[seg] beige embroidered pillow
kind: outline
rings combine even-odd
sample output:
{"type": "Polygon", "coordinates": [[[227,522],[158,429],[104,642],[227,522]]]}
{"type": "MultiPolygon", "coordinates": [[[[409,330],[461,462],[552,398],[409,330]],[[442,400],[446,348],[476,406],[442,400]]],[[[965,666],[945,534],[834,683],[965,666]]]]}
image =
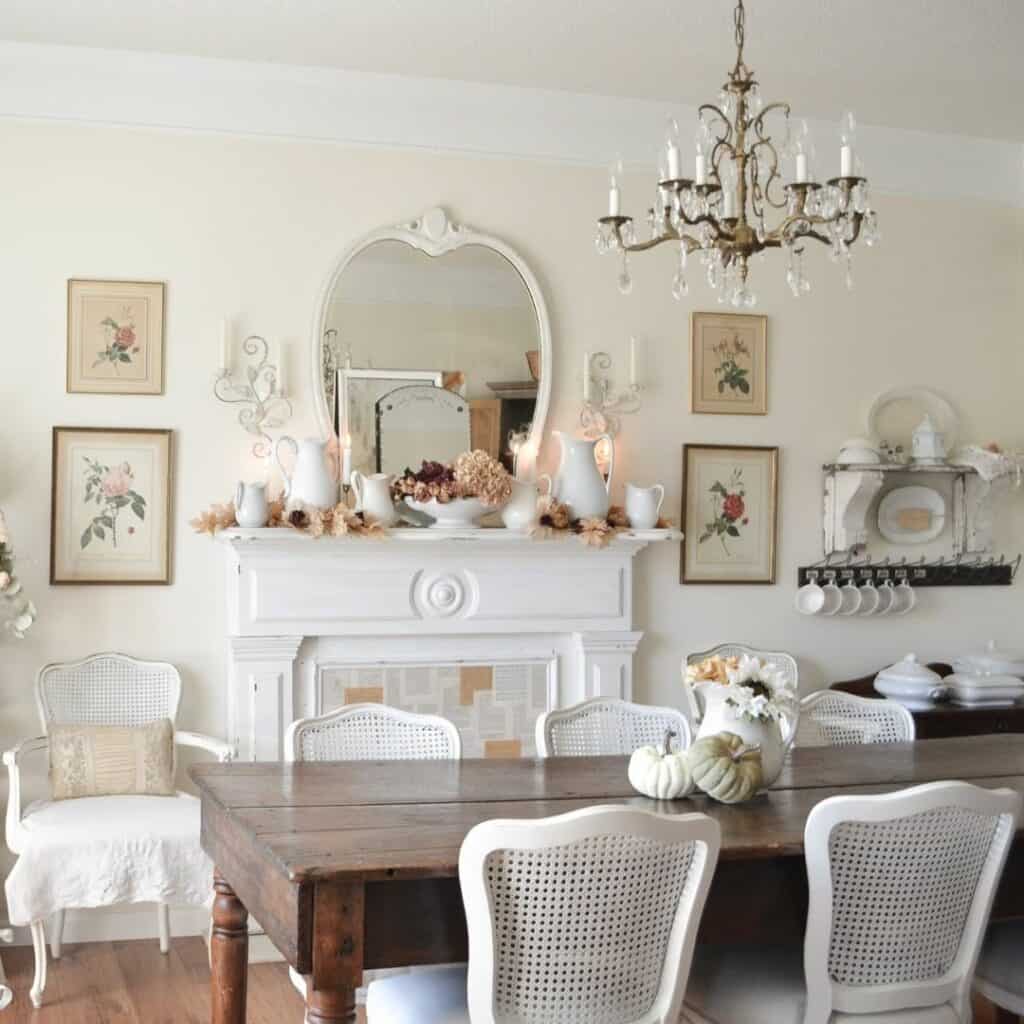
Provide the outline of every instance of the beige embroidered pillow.
{"type": "Polygon", "coordinates": [[[93,796],[131,794],[174,795],[174,762],[173,725],[170,719],[162,719],[142,726],[134,727],[87,725],[54,725],[49,731],[50,777],[53,800],[93,796]]]}

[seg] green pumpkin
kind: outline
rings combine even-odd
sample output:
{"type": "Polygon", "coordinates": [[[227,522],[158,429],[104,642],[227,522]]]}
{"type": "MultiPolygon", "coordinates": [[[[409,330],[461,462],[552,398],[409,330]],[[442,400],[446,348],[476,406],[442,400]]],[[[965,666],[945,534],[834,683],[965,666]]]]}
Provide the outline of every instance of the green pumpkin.
{"type": "Polygon", "coordinates": [[[760,747],[748,746],[740,736],[729,732],[722,732],[696,740],[689,749],[688,760],[693,780],[697,787],[714,799],[727,804],[742,802],[751,799],[763,786],[762,761],[760,747]]]}

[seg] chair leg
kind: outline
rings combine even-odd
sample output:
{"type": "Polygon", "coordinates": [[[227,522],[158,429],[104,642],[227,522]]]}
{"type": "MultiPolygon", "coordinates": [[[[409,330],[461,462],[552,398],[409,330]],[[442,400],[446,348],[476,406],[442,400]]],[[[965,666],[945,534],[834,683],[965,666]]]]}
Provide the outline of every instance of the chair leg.
{"type": "Polygon", "coordinates": [[[52,958],[55,962],[60,959],[62,954],[62,942],[65,920],[65,911],[62,909],[55,912],[53,916],[51,940],[51,952],[52,958]]]}
{"type": "Polygon", "coordinates": [[[30,990],[30,999],[33,1006],[37,1008],[41,1007],[47,978],[47,951],[44,924],[39,920],[32,923],[31,930],[35,959],[35,972],[33,984],[30,990]]]}
{"type": "Polygon", "coordinates": [[[160,952],[165,955],[169,952],[170,944],[170,932],[169,909],[167,904],[161,903],[157,905],[160,952]]]}

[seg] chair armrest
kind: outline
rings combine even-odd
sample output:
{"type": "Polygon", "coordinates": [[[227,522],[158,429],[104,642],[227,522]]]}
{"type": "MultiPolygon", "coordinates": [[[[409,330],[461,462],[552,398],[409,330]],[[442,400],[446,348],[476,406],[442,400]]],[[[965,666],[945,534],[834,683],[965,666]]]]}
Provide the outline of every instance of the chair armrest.
{"type": "Polygon", "coordinates": [[[15,854],[21,854],[26,834],[21,824],[22,813],[20,785],[20,771],[19,760],[27,754],[48,749],[48,737],[42,736],[24,741],[3,753],[3,761],[8,770],[9,790],[5,825],[7,846],[15,854]]]}
{"type": "Polygon", "coordinates": [[[175,730],[175,744],[202,749],[215,755],[219,761],[224,762],[233,760],[235,756],[235,748],[230,744],[224,741],[198,733],[175,730]]]}

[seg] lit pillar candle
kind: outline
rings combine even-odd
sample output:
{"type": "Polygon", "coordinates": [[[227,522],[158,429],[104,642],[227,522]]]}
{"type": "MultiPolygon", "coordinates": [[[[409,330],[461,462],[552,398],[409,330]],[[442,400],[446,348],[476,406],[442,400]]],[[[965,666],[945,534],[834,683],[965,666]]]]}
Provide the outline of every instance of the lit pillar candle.
{"type": "Polygon", "coordinates": [[[352,466],[352,452],[351,439],[350,435],[346,433],[342,449],[341,483],[345,486],[350,486],[351,482],[352,466]]]}
{"type": "Polygon", "coordinates": [[[589,352],[585,352],[583,362],[583,398],[585,402],[589,402],[591,397],[591,380],[590,363],[591,361],[589,352]]]}
{"type": "Polygon", "coordinates": [[[220,323],[219,354],[219,369],[226,370],[230,368],[230,323],[227,318],[223,318],[220,323]]]}

